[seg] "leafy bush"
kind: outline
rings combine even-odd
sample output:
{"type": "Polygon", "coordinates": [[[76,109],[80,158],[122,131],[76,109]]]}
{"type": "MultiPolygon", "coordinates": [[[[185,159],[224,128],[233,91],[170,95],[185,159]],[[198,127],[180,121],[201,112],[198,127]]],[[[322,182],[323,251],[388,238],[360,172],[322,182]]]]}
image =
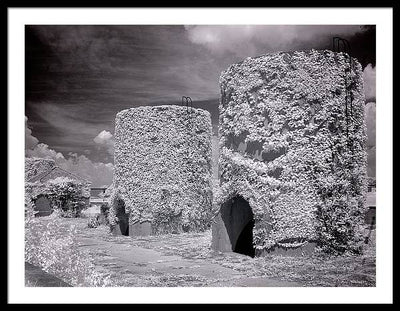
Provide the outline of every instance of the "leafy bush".
{"type": "Polygon", "coordinates": [[[59,210],[62,217],[72,218],[80,216],[82,211],[86,204],[85,203],[83,194],[84,187],[85,185],[69,178],[61,177],[56,178],[56,179],[48,181],[46,185],[45,192],[46,197],[50,200],[54,210],[59,210]]]}
{"type": "Polygon", "coordinates": [[[121,197],[120,191],[117,189],[112,192],[109,200],[110,204],[109,204],[111,208],[109,209],[107,217],[107,223],[108,223],[110,227],[110,231],[112,231],[115,226],[119,223],[118,215],[122,212],[125,212],[125,205],[124,201],[121,197]]]}
{"type": "Polygon", "coordinates": [[[100,207],[99,223],[102,224],[109,225],[108,214],[109,216],[110,206],[108,202],[104,202],[100,207]]]}
{"type": "Polygon", "coordinates": [[[25,205],[26,210],[25,223],[25,260],[33,265],[41,267],[43,270],[56,276],[68,283],[74,286],[111,286],[110,275],[105,275],[97,271],[88,254],[80,249],[75,240],[76,230],[74,226],[69,227],[66,233],[62,231],[62,222],[57,214],[61,211],[56,211],[50,216],[45,218],[35,218],[32,201],[27,199],[25,205]]]}
{"type": "Polygon", "coordinates": [[[108,215],[110,207],[108,203],[102,203],[101,207],[100,205],[100,210],[101,214],[105,216],[106,218],[108,215]]]}
{"type": "MultiPolygon", "coordinates": [[[[328,254],[341,255],[347,252],[358,254],[362,253],[363,238],[358,227],[354,225],[355,219],[360,217],[351,213],[352,210],[349,205],[344,199],[340,204],[328,206],[319,207],[316,213],[317,218],[320,222],[317,227],[318,235],[318,249],[328,254]]],[[[357,222],[360,223],[359,219],[357,222]]]]}
{"type": "Polygon", "coordinates": [[[88,220],[88,228],[96,228],[101,225],[100,224],[99,215],[94,216],[96,217],[90,217],[88,220]]]}

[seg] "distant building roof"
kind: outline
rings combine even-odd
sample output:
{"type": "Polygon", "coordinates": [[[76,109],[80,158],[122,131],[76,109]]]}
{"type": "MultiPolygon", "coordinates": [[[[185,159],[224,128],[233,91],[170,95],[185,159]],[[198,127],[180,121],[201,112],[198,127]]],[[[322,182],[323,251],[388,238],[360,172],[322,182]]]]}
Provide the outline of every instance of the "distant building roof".
{"type": "Polygon", "coordinates": [[[76,174],[67,171],[56,166],[49,170],[35,176],[28,180],[28,182],[45,182],[49,180],[54,179],[58,177],[68,177],[74,180],[76,180],[83,183],[90,183],[89,181],[82,177],[76,174]]]}
{"type": "Polygon", "coordinates": [[[92,187],[89,189],[94,190],[100,190],[98,191],[102,190],[105,190],[109,187],[107,186],[105,187],[92,187]]]}
{"type": "Polygon", "coordinates": [[[25,180],[28,181],[36,176],[48,171],[55,167],[56,167],[55,161],[53,159],[35,158],[25,158],[25,180]]]}

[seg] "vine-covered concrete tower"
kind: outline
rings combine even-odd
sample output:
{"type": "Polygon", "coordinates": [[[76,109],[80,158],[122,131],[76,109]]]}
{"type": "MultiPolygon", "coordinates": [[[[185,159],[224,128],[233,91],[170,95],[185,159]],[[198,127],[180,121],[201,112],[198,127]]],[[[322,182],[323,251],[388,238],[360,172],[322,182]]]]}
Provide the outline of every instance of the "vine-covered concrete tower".
{"type": "Polygon", "coordinates": [[[113,184],[114,188],[112,197],[111,222],[117,233],[133,235],[141,235],[190,231],[200,231],[205,229],[210,225],[212,197],[211,160],[211,118],[209,112],[201,109],[164,105],[166,106],[150,106],[127,109],[120,112],[116,115],[115,130],[115,170],[113,184]]]}
{"type": "Polygon", "coordinates": [[[344,53],[311,50],[311,51],[269,54],[254,58],[247,58],[242,62],[231,66],[221,74],[220,81],[221,96],[219,109],[220,191],[218,198],[219,212],[213,227],[213,249],[237,252],[252,255],[274,250],[280,251],[318,245],[328,252],[360,251],[359,245],[360,238],[357,228],[361,221],[364,210],[364,194],[366,190],[366,128],[364,122],[364,101],[362,68],[358,61],[344,53]]]}

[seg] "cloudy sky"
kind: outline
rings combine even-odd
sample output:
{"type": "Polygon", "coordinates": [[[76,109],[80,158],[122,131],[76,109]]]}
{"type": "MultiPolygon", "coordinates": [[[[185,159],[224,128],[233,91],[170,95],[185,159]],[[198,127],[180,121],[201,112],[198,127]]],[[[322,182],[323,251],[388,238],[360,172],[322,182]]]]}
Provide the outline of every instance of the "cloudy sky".
{"type": "Polygon", "coordinates": [[[211,112],[214,130],[217,134],[219,90],[218,80],[221,72],[231,64],[249,56],[255,56],[271,52],[316,49],[332,49],[332,36],[341,36],[350,42],[352,56],[358,58],[364,69],[365,90],[367,99],[367,112],[369,163],[369,174],[375,176],[375,28],[368,26],[347,25],[289,26],[185,26],[181,25],[170,26],[26,26],[26,85],[26,103],[25,107],[26,123],[26,156],[54,158],[60,166],[92,180],[94,185],[106,185],[112,181],[114,120],[117,112],[123,109],[144,105],[179,104],[182,95],[191,96],[194,107],[204,108],[211,112]]]}

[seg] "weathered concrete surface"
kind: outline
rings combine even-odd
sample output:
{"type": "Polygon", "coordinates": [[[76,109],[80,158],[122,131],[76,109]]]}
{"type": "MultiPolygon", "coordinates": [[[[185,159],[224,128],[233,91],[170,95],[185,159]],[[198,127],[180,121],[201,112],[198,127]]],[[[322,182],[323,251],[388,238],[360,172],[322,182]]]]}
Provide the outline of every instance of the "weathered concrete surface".
{"type": "Polygon", "coordinates": [[[151,222],[144,222],[142,223],[138,223],[131,225],[129,225],[129,236],[147,236],[152,234],[151,222]]]}
{"type": "Polygon", "coordinates": [[[42,269],[27,262],[25,262],[25,286],[30,287],[70,287],[72,286],[58,278],[42,270],[42,269]]]}
{"type": "Polygon", "coordinates": [[[35,201],[34,208],[34,210],[38,212],[35,216],[38,217],[45,216],[49,216],[53,211],[52,207],[51,207],[49,199],[47,198],[43,195],[39,195],[35,201]]]}
{"type": "Polygon", "coordinates": [[[220,213],[218,213],[214,220],[212,227],[212,244],[211,246],[213,250],[218,250],[223,252],[227,252],[232,251],[232,245],[229,239],[229,236],[223,221],[220,213]]]}

